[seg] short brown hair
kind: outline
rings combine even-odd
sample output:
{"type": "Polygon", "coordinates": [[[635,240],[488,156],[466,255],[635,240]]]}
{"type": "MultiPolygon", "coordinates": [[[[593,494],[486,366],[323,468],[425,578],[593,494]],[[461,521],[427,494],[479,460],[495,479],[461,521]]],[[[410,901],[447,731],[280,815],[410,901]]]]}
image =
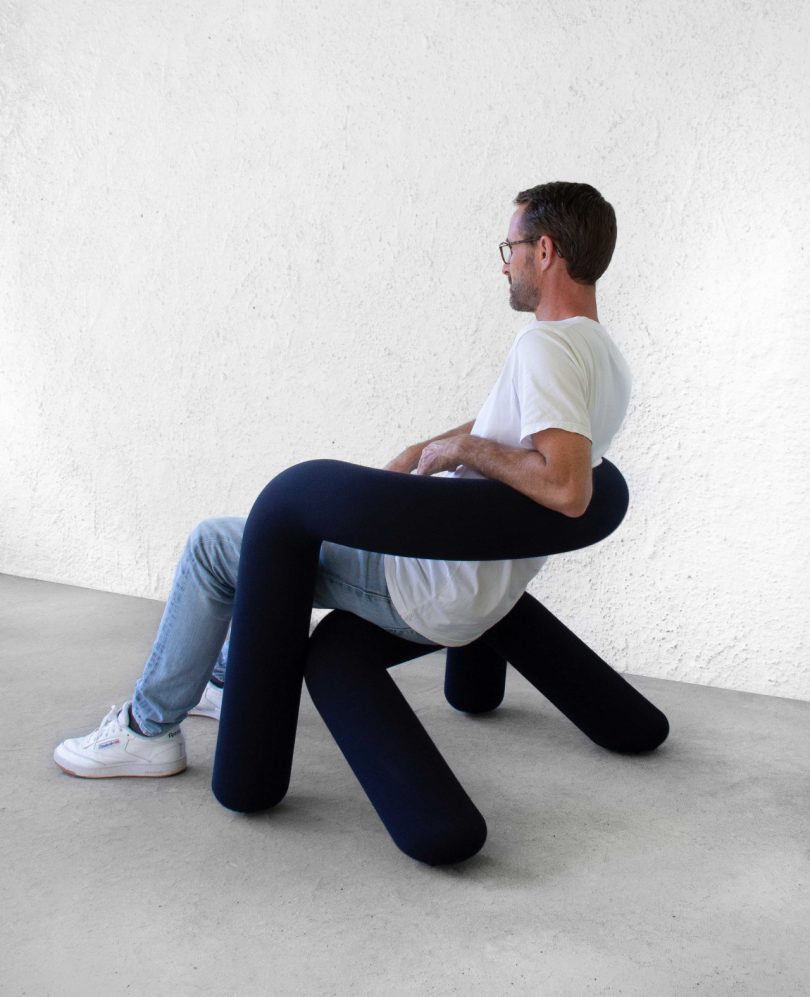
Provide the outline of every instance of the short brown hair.
{"type": "Polygon", "coordinates": [[[546,234],[555,244],[566,263],[569,276],[578,283],[593,285],[608,267],[615,247],[617,231],[614,209],[595,188],[588,184],[558,181],[544,184],[520,192],[513,202],[517,205],[527,204],[523,219],[526,238],[537,238],[546,234]]]}

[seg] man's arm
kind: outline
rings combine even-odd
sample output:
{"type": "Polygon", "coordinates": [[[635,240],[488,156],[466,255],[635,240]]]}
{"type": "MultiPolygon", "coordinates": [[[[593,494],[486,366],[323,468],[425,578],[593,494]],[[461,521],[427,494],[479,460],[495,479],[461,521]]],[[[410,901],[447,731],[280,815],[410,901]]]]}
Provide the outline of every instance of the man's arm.
{"type": "Polygon", "coordinates": [[[474,419],[464,424],[423,442],[409,446],[400,454],[385,465],[385,470],[409,473],[417,467],[422,453],[426,446],[433,442],[455,436],[469,434],[474,424],[474,419]]]}
{"type": "Polygon", "coordinates": [[[506,446],[484,438],[468,435],[455,435],[428,442],[422,451],[417,467],[417,473],[430,475],[444,470],[453,470],[460,464],[466,465],[486,477],[502,481],[542,505],[571,517],[579,517],[586,511],[592,496],[591,441],[583,435],[552,427],[532,435],[533,449],[506,446]]]}

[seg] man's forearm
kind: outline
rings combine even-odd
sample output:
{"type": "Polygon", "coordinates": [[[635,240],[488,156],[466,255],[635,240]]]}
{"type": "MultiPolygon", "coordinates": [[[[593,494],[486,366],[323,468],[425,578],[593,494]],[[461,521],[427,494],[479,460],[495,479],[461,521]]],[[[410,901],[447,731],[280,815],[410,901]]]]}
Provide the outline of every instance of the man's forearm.
{"type": "Polygon", "coordinates": [[[543,506],[573,517],[581,515],[584,511],[582,501],[575,497],[574,483],[569,479],[560,477],[559,472],[552,468],[541,453],[536,450],[509,446],[484,438],[470,435],[459,435],[452,442],[452,459],[476,471],[486,477],[498,480],[510,486],[543,506]]]}
{"type": "Polygon", "coordinates": [[[474,424],[474,420],[470,420],[469,422],[424,441],[414,446],[421,450],[429,443],[459,435],[469,434],[474,424]]]}

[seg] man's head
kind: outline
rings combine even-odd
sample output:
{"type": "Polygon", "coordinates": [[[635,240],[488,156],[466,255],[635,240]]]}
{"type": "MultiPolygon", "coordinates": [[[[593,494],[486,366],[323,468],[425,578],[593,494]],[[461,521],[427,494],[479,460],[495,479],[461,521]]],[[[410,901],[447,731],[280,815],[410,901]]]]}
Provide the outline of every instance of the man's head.
{"type": "Polygon", "coordinates": [[[503,269],[510,281],[510,304],[517,311],[535,311],[539,305],[543,283],[565,293],[593,287],[610,262],[616,244],[616,220],[613,208],[596,189],[587,184],[558,181],[544,184],[520,192],[514,200],[517,207],[509,227],[508,241],[515,244],[510,261],[503,269]]]}

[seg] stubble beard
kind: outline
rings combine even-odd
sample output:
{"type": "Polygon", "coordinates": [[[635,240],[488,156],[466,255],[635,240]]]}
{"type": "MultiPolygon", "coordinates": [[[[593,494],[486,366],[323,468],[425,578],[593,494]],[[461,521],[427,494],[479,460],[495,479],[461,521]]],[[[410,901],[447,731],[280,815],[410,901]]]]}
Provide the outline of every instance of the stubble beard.
{"type": "Polygon", "coordinates": [[[518,312],[535,312],[537,305],[533,300],[530,300],[530,296],[526,288],[522,285],[513,281],[510,285],[509,302],[511,308],[518,312]]]}

